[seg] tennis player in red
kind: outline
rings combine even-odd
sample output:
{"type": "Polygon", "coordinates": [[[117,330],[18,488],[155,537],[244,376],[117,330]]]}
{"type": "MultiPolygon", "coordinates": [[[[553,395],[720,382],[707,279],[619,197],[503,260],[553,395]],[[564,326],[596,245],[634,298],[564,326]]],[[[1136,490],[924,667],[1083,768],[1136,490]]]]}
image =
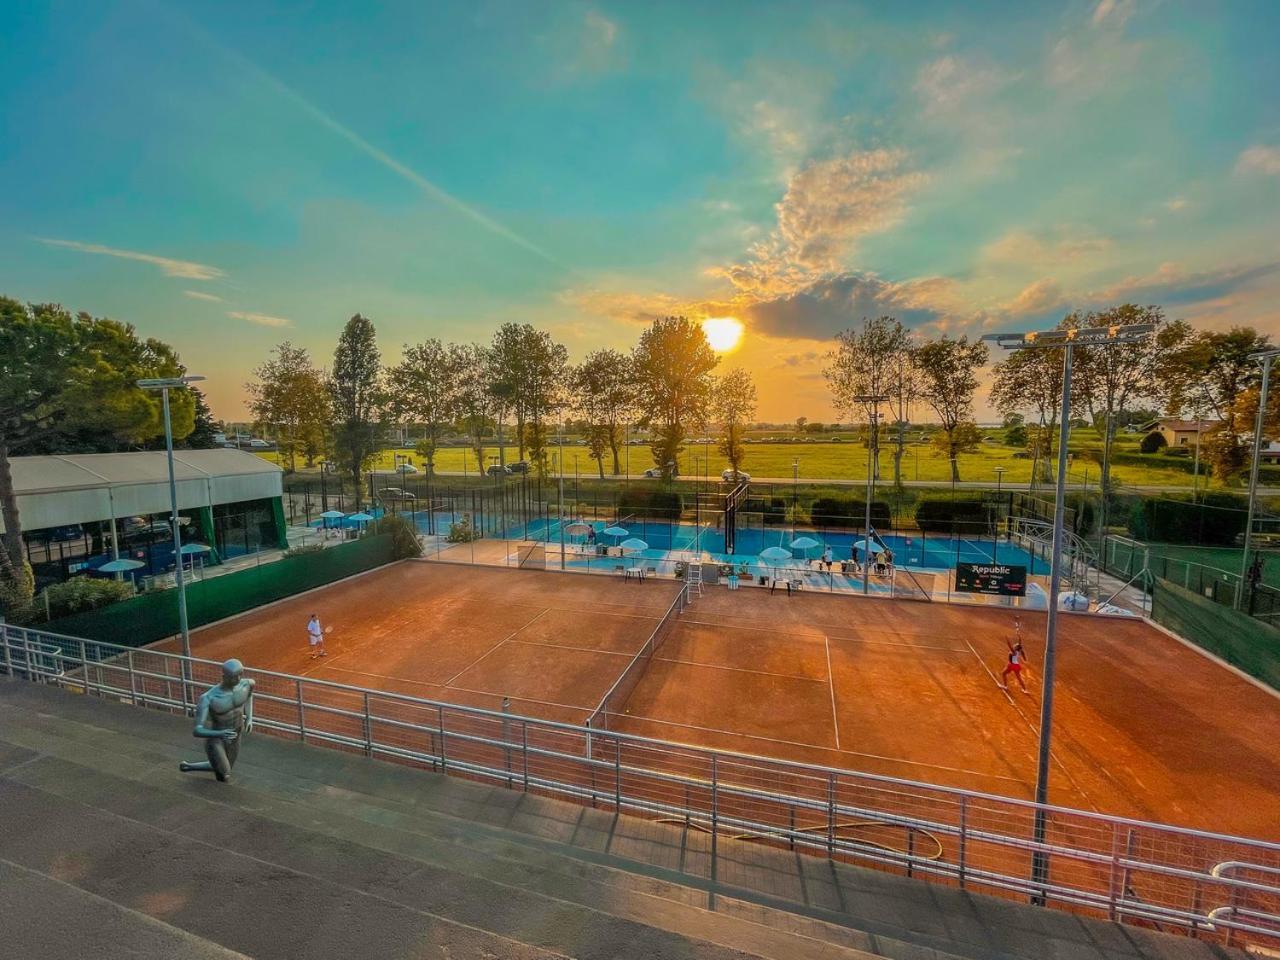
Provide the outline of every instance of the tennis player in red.
{"type": "Polygon", "coordinates": [[[1001,675],[1001,685],[1004,690],[1008,691],[1008,678],[1011,673],[1017,681],[1023,693],[1029,693],[1022,676],[1022,671],[1026,658],[1026,654],[1022,644],[1019,629],[1014,639],[1006,641],[1009,651],[1006,665],[1001,675]]]}

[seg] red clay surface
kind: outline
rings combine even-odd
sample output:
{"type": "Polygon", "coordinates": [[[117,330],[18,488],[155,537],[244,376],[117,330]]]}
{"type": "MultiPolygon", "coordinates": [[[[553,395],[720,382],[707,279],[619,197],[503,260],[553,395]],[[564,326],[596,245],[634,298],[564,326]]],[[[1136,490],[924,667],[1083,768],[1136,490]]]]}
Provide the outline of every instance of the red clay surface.
{"type": "MultiPolygon", "coordinates": [[[[1031,798],[1035,769],[1044,614],[1023,614],[1023,635],[1032,665],[1023,673],[1031,693],[998,688],[1013,616],[1004,609],[812,594],[785,595],[711,588],[688,608],[610,728],[656,738],[1031,798]]],[[[250,666],[492,709],[507,695],[515,713],[574,723],[584,720],[654,628],[678,590],[673,582],[627,583],[601,577],[405,562],[194,633],[195,655],[215,659],[238,656],[250,666]],[[332,627],[325,660],[309,660],[304,623],[313,610],[332,627]]],[[[1280,698],[1141,621],[1061,616],[1051,803],[1280,841],[1280,698]]]]}

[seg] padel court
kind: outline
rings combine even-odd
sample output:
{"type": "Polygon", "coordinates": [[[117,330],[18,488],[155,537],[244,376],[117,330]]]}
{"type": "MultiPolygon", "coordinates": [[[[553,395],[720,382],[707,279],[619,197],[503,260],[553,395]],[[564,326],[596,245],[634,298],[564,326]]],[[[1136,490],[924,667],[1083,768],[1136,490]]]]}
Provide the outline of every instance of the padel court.
{"type": "MultiPolygon", "coordinates": [[[[709,588],[660,632],[661,644],[621,707],[606,718],[608,729],[659,739],[1029,798],[1035,775],[1044,613],[1022,614],[1029,693],[998,686],[1014,616],[1004,609],[870,598],[709,588]]],[[[678,583],[405,561],[198,631],[192,635],[195,656],[218,660],[237,655],[250,666],[458,704],[497,709],[568,723],[583,723],[643,647],[678,594],[678,583]],[[327,657],[311,660],[304,627],[312,611],[328,626],[327,657]]],[[[1280,839],[1280,698],[1166,634],[1137,620],[1066,615],[1060,617],[1051,803],[1272,840],[1280,839]]]]}

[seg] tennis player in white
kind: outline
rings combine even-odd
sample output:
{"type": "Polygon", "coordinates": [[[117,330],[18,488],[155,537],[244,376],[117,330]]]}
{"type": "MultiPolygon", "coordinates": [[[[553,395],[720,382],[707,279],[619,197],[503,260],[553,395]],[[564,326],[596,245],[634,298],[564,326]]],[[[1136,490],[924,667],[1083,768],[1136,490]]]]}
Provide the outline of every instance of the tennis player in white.
{"type": "Polygon", "coordinates": [[[307,625],[307,629],[311,651],[311,658],[327,656],[324,644],[324,632],[321,626],[318,614],[313,613],[307,625]]]}

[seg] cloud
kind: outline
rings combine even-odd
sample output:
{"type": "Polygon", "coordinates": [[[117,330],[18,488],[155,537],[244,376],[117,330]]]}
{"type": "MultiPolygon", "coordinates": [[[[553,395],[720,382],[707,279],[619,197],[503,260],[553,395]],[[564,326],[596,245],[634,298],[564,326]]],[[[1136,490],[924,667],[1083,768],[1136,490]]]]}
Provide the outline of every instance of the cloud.
{"type": "Polygon", "coordinates": [[[1280,175],[1280,147],[1258,144],[1245,149],[1239,156],[1236,166],[1237,173],[1259,173],[1269,175],[1280,175]]]}
{"type": "Polygon", "coordinates": [[[233,319],[244,321],[256,325],[271,328],[280,328],[292,326],[292,322],[288,319],[259,313],[239,311],[231,311],[226,315],[233,319]]]}
{"type": "Polygon", "coordinates": [[[1171,212],[1179,212],[1187,208],[1191,204],[1185,197],[1177,196],[1170,199],[1164,203],[1165,208],[1171,212]]]}
{"type": "Polygon", "coordinates": [[[210,302],[223,302],[222,298],[213,294],[198,291],[188,290],[184,290],[183,294],[192,299],[210,302]]]}
{"type": "Polygon", "coordinates": [[[1014,315],[1038,314],[1062,303],[1063,298],[1061,286],[1055,280],[1046,277],[1036,281],[1024,288],[1008,305],[1007,309],[1014,315]]]}
{"type": "Polygon", "coordinates": [[[986,98],[1009,82],[1011,76],[999,68],[971,63],[953,55],[946,55],[923,66],[918,73],[914,89],[924,102],[926,113],[945,115],[962,104],[986,98]]]}
{"type": "Polygon", "coordinates": [[[1121,28],[1133,13],[1135,8],[1135,0],[1098,0],[1091,17],[1091,25],[1095,28],[1106,26],[1121,28]]]}
{"type": "Polygon", "coordinates": [[[613,46],[618,36],[618,25],[607,18],[597,10],[589,9],[584,16],[584,34],[587,41],[595,47],[609,48],[613,46]]]}
{"type": "Polygon", "coordinates": [[[1134,0],[1098,0],[1087,24],[1079,24],[1053,43],[1046,58],[1046,77],[1051,85],[1077,97],[1089,97],[1114,88],[1116,82],[1123,73],[1137,71],[1144,45],[1124,38],[1124,28],[1137,7],[1134,0]]]}
{"type": "Polygon", "coordinates": [[[1200,272],[1188,272],[1178,264],[1170,262],[1162,263],[1153,273],[1128,277],[1088,295],[1088,300],[1100,302],[1133,301],[1174,305],[1193,303],[1223,297],[1280,272],[1280,260],[1255,264],[1228,266],[1200,272]]]}
{"type": "Polygon", "coordinates": [[[1111,248],[1112,242],[1109,238],[1080,232],[1070,226],[1060,226],[1055,228],[1037,233],[1018,228],[1011,229],[981,249],[981,257],[984,262],[992,264],[1027,266],[1040,269],[1066,264],[1105,252],[1111,248]]]}
{"type": "Polygon", "coordinates": [[[82,242],[45,238],[35,238],[44,244],[96,255],[101,255],[140,262],[159,267],[166,276],[198,280],[211,280],[226,276],[225,272],[218,268],[200,263],[169,258],[151,254],[82,242]]]}
{"type": "Polygon", "coordinates": [[[828,160],[809,163],[792,175],[783,198],[775,205],[777,224],[769,238],[751,247],[747,262],[713,269],[711,274],[726,277],[741,291],[768,296],[806,286],[823,274],[838,271],[860,238],[889,229],[905,215],[907,197],[928,180],[924,174],[907,169],[907,154],[901,150],[879,149],[854,152],[828,160]]]}

